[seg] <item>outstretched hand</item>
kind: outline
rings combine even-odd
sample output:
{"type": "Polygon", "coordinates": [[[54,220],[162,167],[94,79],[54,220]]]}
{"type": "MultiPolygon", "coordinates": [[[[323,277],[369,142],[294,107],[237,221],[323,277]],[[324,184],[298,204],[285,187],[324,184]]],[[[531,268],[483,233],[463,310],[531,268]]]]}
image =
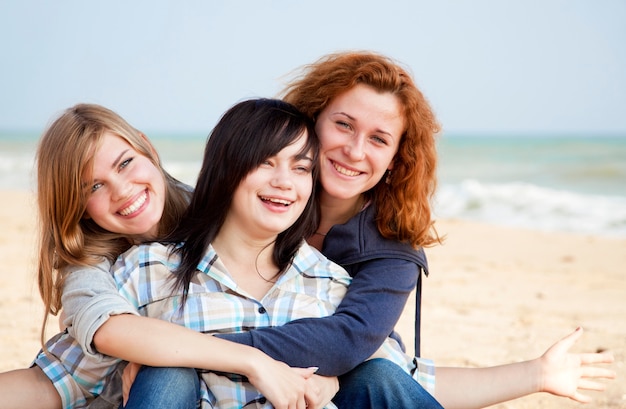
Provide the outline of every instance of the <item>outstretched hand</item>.
{"type": "Polygon", "coordinates": [[[584,332],[581,327],[576,330],[553,345],[539,358],[541,364],[542,372],[540,390],[559,396],[568,397],[583,404],[591,401],[590,397],[581,393],[580,390],[591,390],[602,391],[607,387],[603,384],[597,381],[598,378],[615,379],[615,372],[611,370],[594,366],[596,364],[608,364],[613,362],[613,356],[609,353],[574,353],[568,352],[584,332]]]}

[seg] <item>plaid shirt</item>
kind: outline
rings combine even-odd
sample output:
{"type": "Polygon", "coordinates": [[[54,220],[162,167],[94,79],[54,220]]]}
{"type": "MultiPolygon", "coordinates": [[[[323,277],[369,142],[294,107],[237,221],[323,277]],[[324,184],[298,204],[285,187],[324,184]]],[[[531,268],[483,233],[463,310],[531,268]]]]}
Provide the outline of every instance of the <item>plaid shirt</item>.
{"type": "MultiPolygon", "coordinates": [[[[170,247],[155,243],[133,248],[119,258],[111,270],[120,293],[129,300],[142,315],[165,320],[205,333],[236,332],[245,331],[259,327],[279,326],[296,319],[331,315],[341,301],[351,280],[345,271],[305,243],[299,249],[290,268],[280,276],[274,286],[259,301],[239,288],[230,276],[211,246],[198,266],[198,272],[191,282],[187,302],[181,310],[181,294],[172,294],[172,270],[178,267],[180,260],[177,254],[170,254],[170,247]]],[[[105,378],[115,371],[113,364],[120,361],[111,358],[99,362],[86,358],[76,343],[67,335],[60,335],[49,347],[54,356],[39,355],[36,362],[52,380],[63,399],[64,407],[80,407],[88,400],[101,392],[106,382],[105,378]]],[[[204,408],[272,408],[271,404],[241,375],[207,372],[202,373],[202,402],[204,408]]],[[[387,358],[399,364],[429,389],[433,381],[432,364],[414,360],[405,355],[397,343],[390,337],[374,356],[387,358]]]]}

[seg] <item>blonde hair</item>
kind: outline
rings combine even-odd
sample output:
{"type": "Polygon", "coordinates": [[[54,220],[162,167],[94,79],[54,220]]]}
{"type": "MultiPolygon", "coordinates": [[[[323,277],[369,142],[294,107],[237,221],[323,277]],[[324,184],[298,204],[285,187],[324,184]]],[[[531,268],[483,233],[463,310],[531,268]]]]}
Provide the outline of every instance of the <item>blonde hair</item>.
{"type": "Polygon", "coordinates": [[[63,282],[62,270],[69,265],[93,266],[104,258],[112,260],[132,245],[129,237],[103,229],[92,220],[84,217],[88,193],[83,182],[83,176],[91,171],[95,153],[101,142],[104,133],[109,132],[124,139],[138,152],[147,157],[161,171],[166,182],[166,201],[163,215],[159,224],[159,235],[166,234],[174,228],[187,206],[189,193],[182,189],[180,183],[163,170],[156,152],[146,137],[113,111],[98,105],[90,104],[78,104],[64,111],[49,127],[41,137],[36,155],[37,169],[37,195],[40,224],[40,232],[38,266],[38,283],[40,294],[45,305],[45,314],[41,335],[43,340],[48,314],[57,315],[61,309],[61,298],[63,282]]]}
{"type": "Polygon", "coordinates": [[[400,64],[389,58],[372,52],[345,52],[326,55],[314,63],[302,67],[298,75],[283,91],[283,98],[295,106],[314,120],[337,97],[360,83],[369,86],[380,92],[389,92],[397,97],[402,107],[406,126],[396,155],[393,160],[393,170],[387,180],[381,180],[368,194],[375,203],[377,214],[377,227],[384,237],[410,243],[414,246],[427,246],[441,242],[433,226],[430,203],[436,188],[436,169],[437,157],[435,137],[440,127],[427,100],[416,86],[410,74],[400,64]]]}

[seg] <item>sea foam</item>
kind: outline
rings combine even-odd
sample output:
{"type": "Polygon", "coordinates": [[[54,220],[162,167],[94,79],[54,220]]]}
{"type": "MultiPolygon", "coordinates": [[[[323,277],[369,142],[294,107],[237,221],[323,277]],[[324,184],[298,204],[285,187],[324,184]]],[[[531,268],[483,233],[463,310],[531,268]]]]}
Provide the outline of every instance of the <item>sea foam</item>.
{"type": "Polygon", "coordinates": [[[523,182],[495,183],[482,183],[476,180],[470,179],[457,184],[445,184],[440,187],[436,195],[434,206],[434,216],[441,218],[455,218],[542,230],[576,232],[621,237],[626,237],[626,197],[577,193],[576,192],[554,189],[523,182]]]}

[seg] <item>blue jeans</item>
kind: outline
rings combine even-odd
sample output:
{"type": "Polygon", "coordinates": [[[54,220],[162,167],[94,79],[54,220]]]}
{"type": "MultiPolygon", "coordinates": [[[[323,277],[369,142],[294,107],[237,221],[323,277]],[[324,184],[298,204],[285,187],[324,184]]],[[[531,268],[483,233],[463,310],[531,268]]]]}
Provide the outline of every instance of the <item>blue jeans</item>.
{"type": "Polygon", "coordinates": [[[132,386],[128,402],[125,406],[120,406],[120,408],[129,409],[160,409],[196,409],[199,403],[200,387],[198,374],[194,369],[188,368],[164,367],[157,367],[143,366],[139,372],[132,386]]]}
{"type": "Polygon", "coordinates": [[[339,377],[339,391],[332,401],[341,409],[356,408],[363,409],[367,408],[378,409],[390,408],[394,409],[409,408],[432,409],[444,409],[433,396],[428,393],[422,386],[397,365],[389,360],[379,358],[366,361],[348,373],[339,377]]]}

